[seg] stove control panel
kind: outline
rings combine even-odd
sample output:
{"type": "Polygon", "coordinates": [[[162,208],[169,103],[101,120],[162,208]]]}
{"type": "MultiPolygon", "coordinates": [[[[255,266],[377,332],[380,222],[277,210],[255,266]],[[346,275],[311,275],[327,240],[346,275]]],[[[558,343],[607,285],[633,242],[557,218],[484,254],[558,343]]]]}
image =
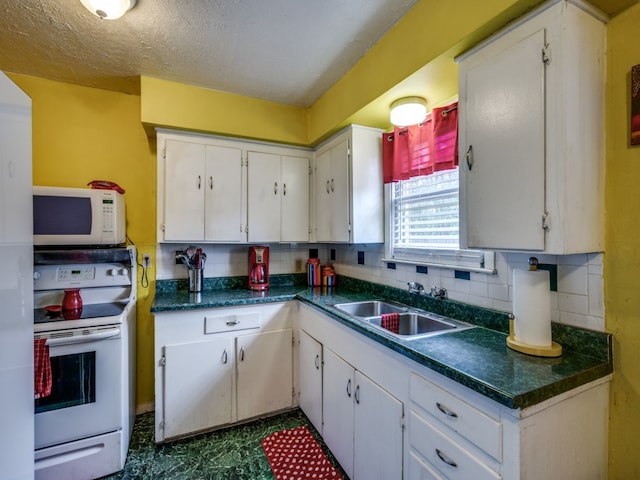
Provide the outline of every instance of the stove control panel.
{"type": "Polygon", "coordinates": [[[84,288],[110,286],[124,286],[131,285],[131,274],[130,269],[120,264],[79,264],[77,265],[39,265],[34,268],[34,290],[38,291],[45,290],[57,290],[67,288],[84,288]]]}

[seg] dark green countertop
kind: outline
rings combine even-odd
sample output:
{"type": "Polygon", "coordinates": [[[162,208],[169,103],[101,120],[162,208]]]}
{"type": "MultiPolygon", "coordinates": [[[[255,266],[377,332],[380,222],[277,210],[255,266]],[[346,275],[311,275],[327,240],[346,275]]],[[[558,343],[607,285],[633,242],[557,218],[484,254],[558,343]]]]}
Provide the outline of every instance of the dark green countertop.
{"type": "Polygon", "coordinates": [[[467,305],[452,301],[415,296],[398,289],[340,277],[340,288],[309,288],[299,285],[284,285],[272,287],[265,292],[254,292],[239,287],[207,290],[198,296],[176,287],[177,283],[158,283],[151,311],[156,312],[235,306],[286,301],[297,299],[322,311],[337,321],[391,349],[441,374],[510,408],[517,409],[533,405],[612,373],[611,334],[557,324],[552,325],[553,339],[563,345],[563,355],[557,358],[539,358],[516,352],[507,347],[508,317],[506,313],[467,305]],[[407,341],[398,339],[332,308],[333,304],[349,301],[365,300],[373,298],[392,300],[476,324],[476,328],[407,341]]]}

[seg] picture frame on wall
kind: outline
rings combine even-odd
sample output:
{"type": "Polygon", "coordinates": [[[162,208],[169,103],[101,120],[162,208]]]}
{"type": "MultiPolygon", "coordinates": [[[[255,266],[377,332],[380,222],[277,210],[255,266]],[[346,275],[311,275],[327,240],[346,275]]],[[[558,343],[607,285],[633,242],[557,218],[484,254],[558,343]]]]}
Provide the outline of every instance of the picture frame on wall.
{"type": "Polygon", "coordinates": [[[630,145],[640,145],[640,65],[632,66],[631,75],[631,111],[630,134],[630,145]]]}

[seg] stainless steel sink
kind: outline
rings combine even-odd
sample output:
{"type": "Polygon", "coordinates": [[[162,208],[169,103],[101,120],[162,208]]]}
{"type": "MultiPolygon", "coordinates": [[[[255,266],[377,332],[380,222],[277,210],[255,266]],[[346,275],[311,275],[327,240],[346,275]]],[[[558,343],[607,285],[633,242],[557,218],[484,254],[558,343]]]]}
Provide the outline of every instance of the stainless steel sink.
{"type": "Polygon", "coordinates": [[[411,340],[435,335],[452,331],[458,331],[473,328],[473,325],[454,319],[429,312],[417,310],[403,305],[385,301],[373,300],[375,301],[365,301],[342,303],[333,305],[336,309],[400,339],[405,340],[411,340]],[[399,313],[398,318],[399,327],[397,332],[383,327],[383,315],[399,313]]]}
{"type": "Polygon", "coordinates": [[[363,318],[374,317],[390,313],[400,313],[408,311],[408,307],[388,302],[375,300],[377,301],[364,301],[335,304],[334,307],[342,312],[355,317],[363,318]]]}
{"type": "Polygon", "coordinates": [[[400,338],[407,339],[421,338],[454,330],[462,330],[473,327],[472,325],[453,319],[429,313],[408,312],[406,313],[400,313],[398,321],[399,327],[397,332],[386,329],[383,325],[383,317],[381,316],[367,318],[366,321],[371,325],[384,330],[391,334],[400,338]]]}

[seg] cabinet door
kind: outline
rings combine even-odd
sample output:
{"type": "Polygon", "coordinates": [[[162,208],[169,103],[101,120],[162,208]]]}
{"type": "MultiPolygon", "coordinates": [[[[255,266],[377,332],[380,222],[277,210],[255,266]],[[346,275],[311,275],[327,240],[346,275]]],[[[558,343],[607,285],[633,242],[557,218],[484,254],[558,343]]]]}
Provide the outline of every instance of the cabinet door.
{"type": "Polygon", "coordinates": [[[281,156],[281,179],[282,183],[281,196],[281,223],[280,242],[309,242],[309,159],[304,157],[281,156]]]}
{"type": "MultiPolygon", "coordinates": [[[[354,402],[353,397],[355,389],[354,368],[339,357],[329,349],[325,348],[324,353],[323,378],[323,438],[326,444],[349,477],[353,478],[354,467],[353,463],[354,457],[354,402]]],[[[401,478],[399,477],[387,477],[391,478],[401,478]]]]}
{"type": "Polygon", "coordinates": [[[349,177],[350,173],[349,156],[349,140],[346,138],[331,149],[331,170],[329,182],[330,182],[331,200],[331,240],[335,242],[344,242],[348,243],[350,240],[350,181],[349,177]]]}
{"type": "Polygon", "coordinates": [[[248,242],[280,242],[281,207],[280,203],[282,187],[280,175],[281,167],[281,155],[259,152],[248,152],[248,242]]]}
{"type": "Polygon", "coordinates": [[[207,145],[206,149],[205,190],[205,240],[221,242],[243,242],[242,200],[243,196],[242,181],[241,149],[207,145]]]}
{"type": "Polygon", "coordinates": [[[545,209],[545,69],[541,53],[545,45],[545,30],[540,30],[513,45],[507,44],[497,53],[466,71],[461,90],[467,91],[461,103],[466,119],[461,125],[465,132],[460,147],[461,169],[461,188],[466,188],[466,200],[462,194],[461,213],[466,229],[467,246],[473,248],[496,248],[534,250],[543,250],[545,246],[542,219],[545,209]]]}
{"type": "Polygon", "coordinates": [[[316,156],[315,161],[315,215],[315,233],[317,242],[324,242],[331,241],[331,222],[333,211],[330,183],[331,173],[331,150],[327,149],[316,156]]]}
{"type": "Polygon", "coordinates": [[[230,423],[232,419],[232,384],[234,371],[233,366],[233,338],[219,338],[213,340],[172,345],[165,345],[164,350],[165,359],[163,391],[164,395],[164,439],[195,432],[215,426],[230,423]]]}
{"type": "Polygon", "coordinates": [[[302,330],[298,333],[300,337],[299,354],[300,384],[299,401],[300,407],[309,419],[318,432],[322,433],[322,345],[312,337],[302,330]]]}
{"type": "Polygon", "coordinates": [[[241,336],[236,338],[237,370],[237,404],[238,420],[250,418],[293,406],[293,374],[292,329],[285,329],[276,331],[241,336]]]}
{"type": "Polygon", "coordinates": [[[356,370],[354,398],[355,402],[354,417],[354,473],[352,478],[356,480],[373,480],[402,479],[403,451],[403,404],[360,372],[356,370]]]}
{"type": "Polygon", "coordinates": [[[166,140],[165,171],[164,240],[171,241],[192,241],[204,239],[205,210],[204,203],[205,174],[204,170],[205,158],[205,145],[173,140],[166,140]]]}

